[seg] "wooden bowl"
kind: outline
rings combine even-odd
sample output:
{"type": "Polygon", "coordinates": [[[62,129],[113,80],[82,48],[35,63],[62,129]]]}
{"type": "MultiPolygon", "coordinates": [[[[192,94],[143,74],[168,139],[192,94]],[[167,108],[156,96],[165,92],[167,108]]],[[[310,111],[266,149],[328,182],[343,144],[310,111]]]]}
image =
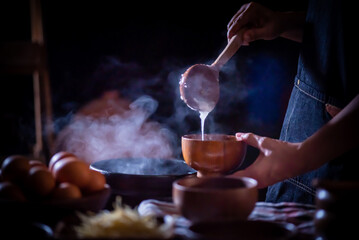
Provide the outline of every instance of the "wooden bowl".
{"type": "Polygon", "coordinates": [[[240,166],[244,159],[247,147],[246,143],[241,141],[237,141],[235,136],[220,134],[206,134],[203,141],[200,134],[192,134],[182,136],[182,153],[185,161],[189,166],[198,171],[197,174],[198,177],[205,176],[218,176],[227,174],[240,166]]]}
{"type": "Polygon", "coordinates": [[[18,221],[19,216],[21,216],[21,221],[30,222],[39,222],[51,225],[55,224],[64,218],[77,212],[83,212],[85,213],[89,211],[93,212],[97,212],[105,208],[111,193],[111,188],[106,184],[105,188],[103,189],[78,199],[66,199],[36,200],[30,200],[23,202],[12,200],[0,199],[0,210],[2,219],[13,220],[18,221]]]}
{"type": "Polygon", "coordinates": [[[111,193],[111,189],[109,185],[106,184],[104,188],[104,189],[98,191],[82,197],[78,199],[65,199],[61,200],[61,199],[57,200],[57,199],[50,200],[43,204],[47,204],[56,208],[67,210],[72,210],[84,212],[90,211],[95,212],[97,212],[103,209],[106,205],[111,193]]]}
{"type": "Polygon", "coordinates": [[[194,222],[226,221],[229,220],[246,220],[253,209],[258,198],[257,181],[253,179],[244,177],[240,178],[212,177],[204,177],[200,178],[194,177],[188,177],[177,180],[173,184],[173,190],[172,194],[174,203],[179,212],[186,218],[194,222]]]}

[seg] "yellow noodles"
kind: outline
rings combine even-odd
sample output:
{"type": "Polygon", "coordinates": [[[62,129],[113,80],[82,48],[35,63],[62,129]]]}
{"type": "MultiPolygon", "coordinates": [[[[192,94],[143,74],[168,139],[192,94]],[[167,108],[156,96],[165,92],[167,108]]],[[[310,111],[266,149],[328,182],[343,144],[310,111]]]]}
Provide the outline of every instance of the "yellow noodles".
{"type": "Polygon", "coordinates": [[[169,223],[165,223],[159,226],[154,216],[142,216],[136,211],[127,206],[121,206],[121,203],[117,200],[113,211],[104,210],[96,214],[89,215],[79,214],[79,216],[82,221],[82,225],[74,227],[78,237],[83,238],[97,238],[99,237],[110,238],[161,238],[165,239],[171,237],[173,233],[173,224],[169,223]]]}

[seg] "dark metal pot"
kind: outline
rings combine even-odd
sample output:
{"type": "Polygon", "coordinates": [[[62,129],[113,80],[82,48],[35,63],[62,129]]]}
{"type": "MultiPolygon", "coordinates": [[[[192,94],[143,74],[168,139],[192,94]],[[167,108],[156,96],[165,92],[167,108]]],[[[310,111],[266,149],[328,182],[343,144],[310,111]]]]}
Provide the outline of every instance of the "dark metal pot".
{"type": "Polygon", "coordinates": [[[190,167],[182,160],[157,159],[149,158],[125,158],[121,159],[114,159],[98,161],[91,164],[90,168],[100,172],[105,175],[107,183],[111,186],[113,196],[111,200],[114,200],[114,196],[121,195],[123,203],[133,206],[138,205],[143,200],[148,199],[171,200],[172,192],[172,184],[175,180],[186,176],[195,174],[197,172],[190,167]]]}

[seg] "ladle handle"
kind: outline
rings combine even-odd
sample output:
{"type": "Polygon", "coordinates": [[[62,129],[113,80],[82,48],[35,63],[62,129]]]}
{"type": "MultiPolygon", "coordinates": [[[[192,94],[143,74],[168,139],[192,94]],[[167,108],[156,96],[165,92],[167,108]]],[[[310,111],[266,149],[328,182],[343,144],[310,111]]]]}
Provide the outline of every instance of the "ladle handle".
{"type": "Polygon", "coordinates": [[[236,53],[242,44],[242,36],[245,29],[241,29],[241,30],[237,32],[237,34],[232,37],[225,48],[218,57],[212,64],[211,66],[217,70],[218,72],[222,66],[227,63],[232,56],[236,53]]]}

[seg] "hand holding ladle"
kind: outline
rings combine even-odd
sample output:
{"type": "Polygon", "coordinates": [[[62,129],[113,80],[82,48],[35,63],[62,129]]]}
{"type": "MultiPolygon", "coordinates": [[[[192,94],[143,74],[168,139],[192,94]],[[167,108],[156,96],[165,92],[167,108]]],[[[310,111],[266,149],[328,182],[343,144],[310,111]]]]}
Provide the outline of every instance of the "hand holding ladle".
{"type": "Polygon", "coordinates": [[[242,36],[245,29],[241,29],[237,34],[232,37],[225,48],[214,62],[210,65],[200,64],[196,64],[187,69],[183,75],[180,81],[180,91],[181,97],[186,104],[191,108],[198,111],[203,112],[209,112],[213,110],[215,106],[219,99],[219,72],[223,65],[227,63],[230,58],[235,54],[242,44],[242,36]]]}

